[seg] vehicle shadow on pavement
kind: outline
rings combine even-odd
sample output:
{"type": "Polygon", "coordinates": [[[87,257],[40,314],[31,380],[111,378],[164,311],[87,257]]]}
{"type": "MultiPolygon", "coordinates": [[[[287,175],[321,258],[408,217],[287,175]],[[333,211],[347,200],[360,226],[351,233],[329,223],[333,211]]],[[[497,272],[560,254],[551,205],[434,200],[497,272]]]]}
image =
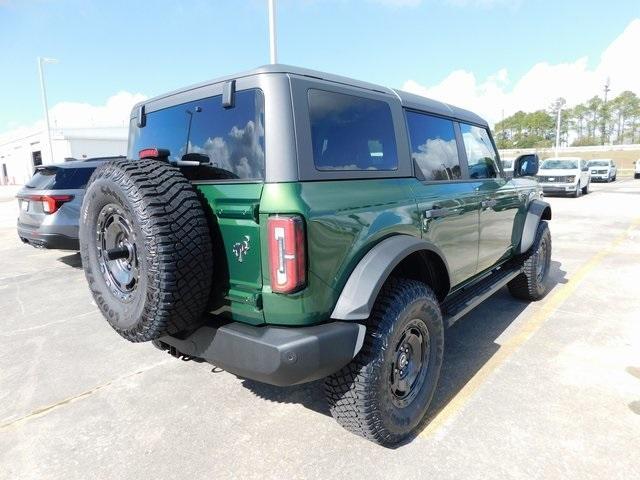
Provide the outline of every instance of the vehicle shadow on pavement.
{"type": "Polygon", "coordinates": [[[80,252],[75,252],[58,258],[58,261],[73,268],[82,269],[82,266],[80,252]]]}
{"type": "Polygon", "coordinates": [[[279,387],[266,384],[247,379],[242,379],[242,385],[258,397],[264,400],[281,403],[297,403],[315,412],[330,416],[329,408],[324,396],[322,380],[289,387],[279,387]]]}
{"type": "MultiPolygon", "coordinates": [[[[445,332],[445,342],[444,359],[438,386],[428,413],[429,419],[433,419],[500,348],[496,340],[531,303],[514,299],[505,287],[477,307],[445,332]]],[[[261,399],[282,403],[298,403],[311,410],[326,415],[331,415],[324,397],[322,381],[285,388],[268,385],[242,378],[242,385],[261,399]]],[[[559,262],[551,260],[549,277],[549,290],[560,284],[567,283],[566,274],[559,262]]],[[[411,442],[416,435],[397,447],[411,442]]]]}

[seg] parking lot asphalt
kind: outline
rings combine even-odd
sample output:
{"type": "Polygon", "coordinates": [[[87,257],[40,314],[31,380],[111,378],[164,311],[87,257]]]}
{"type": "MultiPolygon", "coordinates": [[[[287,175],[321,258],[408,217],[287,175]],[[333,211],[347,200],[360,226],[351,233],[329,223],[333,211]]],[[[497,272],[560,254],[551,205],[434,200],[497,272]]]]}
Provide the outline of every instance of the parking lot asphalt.
{"type": "Polygon", "coordinates": [[[525,478],[627,479],[640,477],[640,180],[619,179],[616,183],[593,185],[591,194],[578,198],[552,198],[552,291],[540,302],[529,304],[512,299],[505,288],[447,330],[443,372],[426,428],[413,440],[395,449],[382,448],[344,431],[330,418],[319,383],[283,389],[241,379],[203,363],[179,361],[147,344],[130,344],[112,331],[91,300],[77,253],[39,250],[20,244],[15,231],[16,201],[0,194],[0,479],[245,478],[525,478]]]}

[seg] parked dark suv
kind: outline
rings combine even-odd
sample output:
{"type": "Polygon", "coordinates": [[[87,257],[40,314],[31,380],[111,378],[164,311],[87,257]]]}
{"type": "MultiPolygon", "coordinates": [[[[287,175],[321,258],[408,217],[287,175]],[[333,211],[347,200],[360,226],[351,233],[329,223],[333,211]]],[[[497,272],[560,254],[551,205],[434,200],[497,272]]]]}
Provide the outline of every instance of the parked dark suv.
{"type": "Polygon", "coordinates": [[[550,210],[535,179],[539,158],[531,154],[514,159],[514,179],[506,179],[487,123],[474,113],[412,94],[324,73],[277,64],[208,82],[145,101],[132,109],[128,159],[106,163],[94,172],[82,206],[80,233],[82,261],[89,287],[105,318],[120,335],[132,342],[148,341],[178,357],[203,359],[240,376],[277,385],[291,385],[325,378],[326,394],[332,415],[347,429],[383,445],[394,445],[419,430],[436,388],[443,358],[444,329],[505,285],[518,299],[535,300],[545,296],[551,255],[550,210]]]}
{"type": "Polygon", "coordinates": [[[80,208],[87,182],[95,169],[107,161],[120,159],[125,157],[101,157],[86,160],[39,166],[35,170],[34,175],[18,193],[19,213],[17,228],[19,237],[23,242],[39,248],[45,248],[71,250],[79,250],[78,235],[78,224],[80,208]]]}

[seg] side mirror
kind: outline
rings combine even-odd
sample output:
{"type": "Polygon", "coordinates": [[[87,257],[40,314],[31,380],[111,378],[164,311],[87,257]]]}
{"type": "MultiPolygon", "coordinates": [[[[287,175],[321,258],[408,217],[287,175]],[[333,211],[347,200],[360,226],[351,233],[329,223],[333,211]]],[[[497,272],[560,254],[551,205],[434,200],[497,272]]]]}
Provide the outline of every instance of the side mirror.
{"type": "Polygon", "coordinates": [[[514,177],[519,177],[534,176],[538,173],[539,167],[539,158],[537,154],[525,154],[518,157],[514,160],[514,177]]]}

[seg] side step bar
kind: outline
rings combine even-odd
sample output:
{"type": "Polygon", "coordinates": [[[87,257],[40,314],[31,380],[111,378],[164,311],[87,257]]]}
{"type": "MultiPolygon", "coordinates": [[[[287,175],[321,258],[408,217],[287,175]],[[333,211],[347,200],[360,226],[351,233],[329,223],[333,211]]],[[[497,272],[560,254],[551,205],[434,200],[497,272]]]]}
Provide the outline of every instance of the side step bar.
{"type": "Polygon", "coordinates": [[[442,304],[443,319],[445,327],[449,327],[475,307],[500,289],[517,276],[522,273],[522,265],[512,266],[503,265],[492,272],[492,273],[473,284],[463,288],[459,291],[455,293],[442,304]]]}

